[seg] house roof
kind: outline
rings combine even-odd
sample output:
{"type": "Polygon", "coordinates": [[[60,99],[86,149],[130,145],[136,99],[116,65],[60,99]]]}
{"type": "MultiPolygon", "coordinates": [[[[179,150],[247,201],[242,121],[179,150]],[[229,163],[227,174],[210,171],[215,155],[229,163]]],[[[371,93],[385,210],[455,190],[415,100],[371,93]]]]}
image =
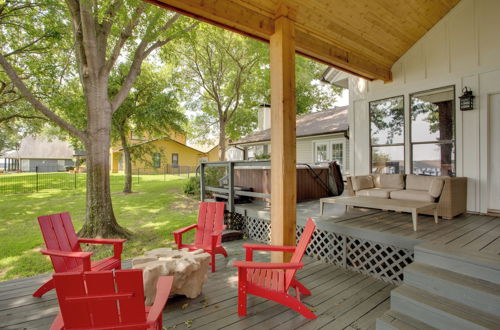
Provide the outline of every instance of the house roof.
{"type": "Polygon", "coordinates": [[[27,136],[21,140],[19,149],[6,152],[4,157],[8,158],[33,159],[72,159],[74,154],[74,150],[68,142],[53,138],[49,139],[44,137],[27,136]]]}
{"type": "MultiPolygon", "coordinates": [[[[146,144],[165,139],[170,141],[171,142],[178,144],[202,154],[206,154],[207,153],[200,150],[182,143],[173,139],[169,137],[165,136],[166,137],[162,137],[149,140],[141,142],[136,144],[130,145],[130,147],[135,147],[141,145],[146,144]]],[[[112,152],[123,151],[123,149],[124,148],[120,147],[114,150],[112,152]]]]}
{"type": "MultiPolygon", "coordinates": [[[[297,118],[296,123],[296,137],[303,137],[328,134],[344,132],[348,131],[348,115],[347,113],[348,109],[347,105],[342,107],[338,107],[328,110],[306,114],[297,118]]],[[[271,137],[270,129],[266,129],[246,136],[230,144],[234,145],[252,143],[264,141],[269,141],[271,137]]]]}

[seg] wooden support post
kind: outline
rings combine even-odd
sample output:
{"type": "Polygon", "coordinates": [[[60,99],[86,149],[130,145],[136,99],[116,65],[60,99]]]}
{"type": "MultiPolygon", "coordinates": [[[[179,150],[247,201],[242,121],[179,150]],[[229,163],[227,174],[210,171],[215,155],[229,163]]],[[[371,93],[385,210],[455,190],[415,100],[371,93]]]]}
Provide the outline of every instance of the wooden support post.
{"type": "Polygon", "coordinates": [[[205,163],[201,162],[203,163],[200,163],[200,201],[205,201],[205,163]]]}
{"type": "Polygon", "coordinates": [[[235,197],[234,190],[234,162],[230,161],[228,164],[228,186],[229,190],[228,195],[228,211],[232,213],[233,211],[234,213],[234,201],[235,197]]]}
{"type": "MultiPolygon", "coordinates": [[[[271,102],[271,244],[276,245],[296,245],[295,235],[296,221],[296,112],[295,89],[295,39],[294,22],[289,18],[283,15],[275,19],[275,30],[270,39],[271,102]]],[[[284,254],[276,251],[272,256],[272,262],[290,261],[290,253],[284,254]]]]}

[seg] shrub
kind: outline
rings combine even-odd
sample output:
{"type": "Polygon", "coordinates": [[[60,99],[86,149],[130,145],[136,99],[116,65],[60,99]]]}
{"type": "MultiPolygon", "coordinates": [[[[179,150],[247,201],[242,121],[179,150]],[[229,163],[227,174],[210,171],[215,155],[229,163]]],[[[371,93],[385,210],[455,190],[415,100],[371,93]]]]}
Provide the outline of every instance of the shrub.
{"type": "MultiPolygon", "coordinates": [[[[216,187],[221,186],[220,179],[224,177],[225,173],[225,168],[214,167],[210,167],[205,170],[205,185],[210,186],[216,187]]],[[[200,176],[190,177],[188,181],[183,188],[184,194],[189,195],[200,196],[200,176]]]]}
{"type": "Polygon", "coordinates": [[[200,193],[200,182],[199,177],[195,176],[196,177],[190,177],[188,181],[183,188],[183,190],[184,194],[189,195],[199,195],[200,193]]]}

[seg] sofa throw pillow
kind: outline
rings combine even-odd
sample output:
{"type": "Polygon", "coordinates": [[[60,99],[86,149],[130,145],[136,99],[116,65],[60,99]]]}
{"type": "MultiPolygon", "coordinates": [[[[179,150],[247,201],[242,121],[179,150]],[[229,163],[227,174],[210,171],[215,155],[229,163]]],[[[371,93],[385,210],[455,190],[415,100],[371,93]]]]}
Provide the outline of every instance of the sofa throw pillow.
{"type": "Polygon", "coordinates": [[[433,178],[433,180],[431,182],[428,193],[433,197],[436,198],[438,198],[441,194],[444,184],[444,180],[439,178],[433,178]]]}
{"type": "Polygon", "coordinates": [[[374,184],[373,181],[372,176],[368,175],[366,176],[356,176],[351,178],[352,183],[354,191],[357,191],[365,189],[369,189],[374,188],[374,184]]]}
{"type": "Polygon", "coordinates": [[[405,187],[403,174],[384,174],[380,175],[380,184],[382,188],[399,189],[404,189],[405,187]]]}

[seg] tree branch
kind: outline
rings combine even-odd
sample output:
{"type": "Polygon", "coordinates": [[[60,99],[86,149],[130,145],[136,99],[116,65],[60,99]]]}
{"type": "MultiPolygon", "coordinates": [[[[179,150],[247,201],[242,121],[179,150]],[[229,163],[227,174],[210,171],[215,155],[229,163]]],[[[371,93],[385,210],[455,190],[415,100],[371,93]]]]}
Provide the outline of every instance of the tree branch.
{"type": "MultiPolygon", "coordinates": [[[[36,39],[22,47],[4,55],[4,57],[8,57],[12,55],[14,55],[20,53],[37,43],[41,40],[45,39],[48,35],[49,34],[44,34],[44,35],[36,39]]],[[[45,48],[40,48],[43,49],[47,49],[45,48]]]]}
{"type": "Polygon", "coordinates": [[[106,63],[105,67],[106,73],[109,73],[112,69],[121,52],[121,51],[127,40],[131,37],[134,30],[138,23],[140,18],[144,11],[144,3],[141,3],[136,9],[129,22],[123,31],[122,31],[118,40],[114,46],[112,51],[110,57],[106,63]]]}
{"type": "Polygon", "coordinates": [[[92,1],[84,0],[82,1],[78,1],[79,7],[80,21],[82,34],[83,48],[89,69],[89,72],[94,72],[92,73],[98,74],[100,69],[98,51],[98,46],[97,42],[94,17],[92,11],[91,5],[92,1]]]}
{"type": "Polygon", "coordinates": [[[35,97],[29,90],[21,79],[17,74],[14,69],[2,54],[0,52],[0,64],[3,68],[13,83],[19,91],[33,107],[62,128],[78,138],[85,143],[87,142],[87,136],[85,132],[79,130],[69,123],[67,122],[52,111],[35,97]]]}
{"type": "Polygon", "coordinates": [[[23,115],[19,114],[16,114],[12,115],[4,117],[0,117],[0,123],[2,123],[16,118],[27,119],[31,119],[48,120],[46,117],[36,116],[23,115]]]}
{"type": "MultiPolygon", "coordinates": [[[[147,37],[148,33],[146,32],[145,36],[140,43],[135,52],[133,60],[128,73],[125,79],[121,88],[114,98],[111,102],[113,114],[116,111],[126,98],[136,79],[140,73],[142,63],[145,58],[154,50],[165,45],[165,44],[174,39],[174,36],[169,37],[162,41],[158,41],[154,43],[148,48],[148,42],[147,37]]],[[[196,23],[183,30],[181,33],[187,32],[193,28],[198,24],[196,23]]],[[[167,28],[167,26],[172,26],[168,24],[174,18],[172,18],[161,28],[167,28]]]]}

